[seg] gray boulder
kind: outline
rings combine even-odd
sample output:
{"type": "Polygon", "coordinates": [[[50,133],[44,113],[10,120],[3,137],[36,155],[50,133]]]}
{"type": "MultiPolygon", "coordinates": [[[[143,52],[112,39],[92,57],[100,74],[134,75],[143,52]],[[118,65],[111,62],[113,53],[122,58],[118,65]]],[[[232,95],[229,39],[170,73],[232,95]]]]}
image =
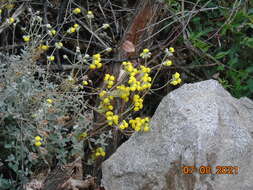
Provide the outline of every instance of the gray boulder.
{"type": "Polygon", "coordinates": [[[152,119],[151,124],[152,130],[147,133],[136,133],[126,142],[107,160],[102,164],[102,172],[103,174],[102,183],[106,190],[228,190],[253,190],[253,103],[249,98],[234,99],[215,79],[192,84],[186,84],[174,91],[168,94],[162,101],[152,119]]]}

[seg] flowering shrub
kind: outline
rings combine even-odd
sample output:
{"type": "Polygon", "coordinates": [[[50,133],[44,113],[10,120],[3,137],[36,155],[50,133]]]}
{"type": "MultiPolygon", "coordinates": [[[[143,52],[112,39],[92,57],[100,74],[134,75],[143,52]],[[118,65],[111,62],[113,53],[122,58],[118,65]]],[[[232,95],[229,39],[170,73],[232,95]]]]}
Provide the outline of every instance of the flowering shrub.
{"type": "MultiPolygon", "coordinates": [[[[152,91],[152,87],[160,70],[164,67],[170,67],[173,63],[172,58],[175,52],[174,48],[170,47],[161,52],[164,59],[155,65],[149,62],[154,53],[149,49],[144,48],[137,59],[141,60],[137,63],[130,60],[121,61],[120,71],[124,74],[124,79],[106,69],[114,49],[105,43],[103,38],[108,38],[107,30],[111,30],[111,25],[106,23],[100,23],[95,19],[96,12],[79,7],[67,9],[63,24],[56,25],[45,23],[42,18],[42,13],[35,11],[30,6],[25,13],[4,18],[13,30],[17,27],[22,34],[18,40],[23,43],[19,53],[7,54],[0,54],[3,59],[0,68],[1,81],[0,110],[1,117],[0,124],[0,146],[3,151],[0,160],[6,169],[12,172],[6,176],[0,176],[0,182],[9,183],[12,188],[25,184],[30,176],[34,175],[37,169],[48,171],[57,164],[65,164],[78,157],[83,157],[83,142],[87,142],[92,150],[90,157],[89,164],[107,156],[106,148],[114,130],[118,130],[123,134],[131,134],[135,132],[147,132],[151,130],[149,123],[150,118],[141,114],[145,106],[145,96],[152,91]],[[85,30],[92,34],[87,47],[81,47],[81,41],[80,37],[85,30]],[[67,65],[72,67],[69,72],[52,72],[53,66],[65,67],[67,65]],[[105,121],[99,124],[99,128],[95,128],[96,121],[94,120],[92,112],[97,112],[105,121]],[[103,48],[94,46],[92,50],[90,46],[94,36],[103,48]],[[98,104],[94,103],[93,99],[97,100],[98,104]],[[13,181],[6,180],[11,177],[13,181]]],[[[168,75],[167,84],[179,85],[182,81],[177,71],[172,77],[168,75]]]]}

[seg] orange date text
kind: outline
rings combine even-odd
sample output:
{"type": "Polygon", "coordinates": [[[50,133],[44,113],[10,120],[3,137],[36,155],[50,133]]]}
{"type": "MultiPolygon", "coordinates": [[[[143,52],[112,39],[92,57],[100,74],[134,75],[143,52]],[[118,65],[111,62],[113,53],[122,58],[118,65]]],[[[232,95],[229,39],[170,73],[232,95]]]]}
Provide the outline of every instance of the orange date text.
{"type": "Polygon", "coordinates": [[[203,165],[199,167],[193,166],[182,166],[181,169],[182,173],[185,174],[191,174],[195,173],[204,174],[209,174],[226,175],[237,175],[239,172],[239,167],[237,166],[218,166],[214,167],[208,166],[203,166],[203,165]]]}

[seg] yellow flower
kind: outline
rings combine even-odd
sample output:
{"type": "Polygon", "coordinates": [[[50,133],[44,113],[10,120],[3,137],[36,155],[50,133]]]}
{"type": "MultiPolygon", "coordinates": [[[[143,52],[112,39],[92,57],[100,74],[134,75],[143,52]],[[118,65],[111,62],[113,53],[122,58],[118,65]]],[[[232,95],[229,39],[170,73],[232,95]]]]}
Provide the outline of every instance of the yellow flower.
{"type": "Polygon", "coordinates": [[[63,43],[61,42],[57,42],[56,41],[55,46],[57,49],[61,49],[63,47],[63,43]]]}
{"type": "Polygon", "coordinates": [[[7,20],[8,22],[8,23],[12,24],[13,22],[14,24],[15,20],[13,17],[11,17],[7,20]]]}
{"type": "Polygon", "coordinates": [[[141,119],[143,118],[138,117],[134,119],[131,119],[129,122],[132,127],[135,131],[139,131],[141,130],[145,132],[149,131],[150,129],[148,122],[149,124],[149,119],[148,117],[141,119]]]}
{"type": "Polygon", "coordinates": [[[40,48],[45,51],[47,51],[49,48],[49,46],[45,45],[41,45],[40,48]]]}
{"type": "Polygon", "coordinates": [[[48,33],[51,37],[52,36],[56,35],[56,30],[52,29],[53,30],[49,30],[48,33]]]}
{"type": "Polygon", "coordinates": [[[105,157],[106,153],[105,152],[101,152],[101,156],[104,157],[105,157]]]}
{"type": "Polygon", "coordinates": [[[106,116],[112,116],[113,114],[113,112],[109,111],[107,113],[106,111],[106,116]]]}
{"type": "Polygon", "coordinates": [[[79,8],[75,8],[72,12],[75,14],[77,14],[81,13],[81,9],[79,8]]]}
{"type": "Polygon", "coordinates": [[[24,34],[23,39],[25,42],[29,42],[30,40],[30,36],[29,35],[25,35],[24,34]]]}
{"type": "Polygon", "coordinates": [[[182,81],[180,77],[180,75],[177,71],[176,73],[172,75],[172,82],[171,80],[170,84],[175,85],[180,84],[182,81]]]}
{"type": "Polygon", "coordinates": [[[177,81],[174,80],[169,83],[173,85],[174,85],[174,86],[178,84],[177,81]]]}
{"type": "Polygon", "coordinates": [[[99,157],[100,155],[99,151],[98,153],[97,151],[95,154],[96,157],[99,157]]]}
{"type": "Polygon", "coordinates": [[[49,56],[47,57],[48,61],[54,61],[55,59],[55,57],[53,56],[49,56]]]}
{"type": "Polygon", "coordinates": [[[106,154],[103,148],[101,147],[100,147],[96,149],[95,156],[97,157],[102,156],[103,158],[106,154]]]}
{"type": "Polygon", "coordinates": [[[163,61],[163,65],[167,66],[171,66],[172,65],[172,61],[170,60],[166,60],[164,63],[163,61]]]}
{"type": "Polygon", "coordinates": [[[87,14],[87,18],[92,19],[94,18],[94,15],[92,11],[88,11],[87,14]]]}
{"type": "Polygon", "coordinates": [[[39,147],[43,144],[39,141],[36,141],[35,144],[36,147],[39,147]]]}
{"type": "Polygon", "coordinates": [[[144,48],[143,53],[149,53],[149,49],[145,49],[144,48]]]}
{"type": "Polygon", "coordinates": [[[147,124],[143,129],[144,132],[148,132],[150,129],[147,124]]]}
{"type": "Polygon", "coordinates": [[[81,133],[79,136],[80,141],[81,140],[87,137],[89,135],[85,132],[81,133]]]}
{"type": "Polygon", "coordinates": [[[105,83],[107,84],[107,88],[112,88],[112,87],[114,84],[115,77],[113,75],[107,74],[106,74],[104,78],[105,83]]]}
{"type": "Polygon", "coordinates": [[[127,128],[128,127],[128,123],[124,120],[123,120],[120,126],[118,127],[123,130],[127,128]]]}
{"type": "Polygon", "coordinates": [[[112,74],[109,79],[109,80],[114,81],[115,79],[115,78],[112,74]]]}
{"type": "Polygon", "coordinates": [[[88,67],[91,69],[96,69],[96,65],[92,64],[88,67]]]}
{"type": "Polygon", "coordinates": [[[43,139],[39,136],[36,136],[35,139],[35,141],[41,141],[43,139]]]}
{"type": "Polygon", "coordinates": [[[48,104],[52,104],[53,102],[53,100],[52,99],[48,99],[46,100],[48,104]]]}
{"type": "Polygon", "coordinates": [[[165,51],[166,56],[170,56],[168,57],[173,56],[173,54],[175,51],[176,50],[172,47],[168,48],[170,49],[166,48],[165,51]]]}
{"type": "Polygon", "coordinates": [[[94,54],[93,57],[94,60],[99,60],[100,62],[101,55],[99,54],[94,54]]]}
{"type": "Polygon", "coordinates": [[[104,91],[100,92],[99,97],[101,98],[106,95],[106,91],[102,90],[104,91]]]}
{"type": "Polygon", "coordinates": [[[110,102],[109,98],[106,98],[102,101],[106,104],[108,104],[110,102]]]}
{"type": "Polygon", "coordinates": [[[113,106],[111,105],[109,105],[108,108],[109,110],[113,110],[113,106]]]}
{"type": "Polygon", "coordinates": [[[52,35],[55,35],[56,34],[56,30],[52,29],[51,31],[52,35]]]}
{"type": "Polygon", "coordinates": [[[109,74],[105,74],[104,80],[107,81],[109,80],[110,76],[109,74]]]}
{"type": "Polygon", "coordinates": [[[69,28],[67,32],[69,33],[73,33],[76,32],[76,28],[72,27],[70,28],[69,28]]]}
{"type": "Polygon", "coordinates": [[[180,76],[181,75],[177,72],[172,76],[176,79],[178,79],[180,76]]]}
{"type": "Polygon", "coordinates": [[[172,54],[173,53],[175,52],[175,49],[172,47],[170,47],[169,50],[172,54]]]}
{"type": "Polygon", "coordinates": [[[97,67],[98,69],[102,67],[102,63],[100,61],[98,64],[97,62],[97,67]]]}
{"type": "Polygon", "coordinates": [[[143,49],[143,51],[140,55],[140,57],[144,58],[142,59],[149,58],[151,57],[151,54],[149,50],[150,49],[145,48],[147,49],[143,49]]]}
{"type": "Polygon", "coordinates": [[[88,82],[87,81],[83,81],[82,83],[84,86],[88,85],[88,82]]]}
{"type": "Polygon", "coordinates": [[[182,82],[181,78],[178,78],[177,81],[178,84],[182,82]]]}
{"type": "Polygon", "coordinates": [[[74,26],[73,27],[77,29],[78,27],[79,29],[79,25],[78,24],[74,24],[74,26]]]}

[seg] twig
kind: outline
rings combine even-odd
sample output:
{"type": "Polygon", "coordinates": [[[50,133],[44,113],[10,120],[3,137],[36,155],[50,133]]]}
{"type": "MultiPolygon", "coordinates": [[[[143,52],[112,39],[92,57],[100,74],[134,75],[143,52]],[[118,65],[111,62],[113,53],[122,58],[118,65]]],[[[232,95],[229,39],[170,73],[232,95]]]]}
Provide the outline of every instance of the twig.
{"type": "MultiPolygon", "coordinates": [[[[22,13],[25,9],[24,2],[22,5],[17,8],[11,17],[15,19],[15,20],[19,17],[20,13],[21,15],[22,13]]],[[[0,34],[9,26],[11,25],[8,21],[7,19],[0,27],[0,34]]]]}
{"type": "Polygon", "coordinates": [[[103,44],[104,47],[106,48],[110,47],[95,33],[83,22],[79,19],[76,21],[84,28],[88,31],[96,38],[97,38],[97,41],[98,39],[100,43],[103,44]]]}

